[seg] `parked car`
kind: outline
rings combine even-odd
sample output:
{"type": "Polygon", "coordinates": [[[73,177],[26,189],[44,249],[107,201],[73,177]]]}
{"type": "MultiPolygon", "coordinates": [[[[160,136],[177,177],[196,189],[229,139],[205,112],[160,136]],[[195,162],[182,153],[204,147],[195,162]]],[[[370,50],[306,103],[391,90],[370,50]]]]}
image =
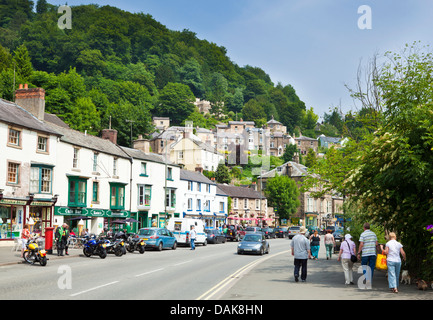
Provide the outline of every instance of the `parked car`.
{"type": "Polygon", "coordinates": [[[258,227],[246,227],[245,231],[247,232],[245,233],[254,233],[261,232],[262,230],[262,228],[258,227]]]}
{"type": "Polygon", "coordinates": [[[237,252],[239,254],[249,253],[253,253],[262,255],[265,253],[269,254],[270,250],[270,246],[263,233],[259,232],[261,233],[247,233],[243,239],[238,245],[237,252]]]}
{"type": "Polygon", "coordinates": [[[220,230],[216,229],[206,229],[205,232],[207,236],[207,243],[214,243],[212,244],[224,243],[226,242],[226,238],[224,234],[222,234],[220,230]]]}
{"type": "Polygon", "coordinates": [[[280,238],[284,238],[288,237],[288,228],[282,227],[276,227],[278,228],[274,228],[274,232],[276,236],[280,238]]]}
{"type": "Polygon", "coordinates": [[[267,227],[266,228],[262,228],[262,232],[265,234],[265,238],[269,239],[273,238],[274,240],[276,237],[275,233],[273,228],[267,227]]]}
{"type": "Polygon", "coordinates": [[[289,239],[292,239],[295,235],[299,233],[300,229],[300,226],[293,226],[288,229],[288,235],[289,239]]]}
{"type": "Polygon", "coordinates": [[[156,250],[161,251],[165,248],[170,248],[175,250],[177,246],[177,241],[173,234],[169,230],[165,228],[160,228],[151,227],[147,228],[143,228],[138,231],[138,236],[144,240],[146,244],[146,249],[151,248],[158,249],[156,250]]]}
{"type": "Polygon", "coordinates": [[[228,225],[227,228],[227,232],[225,235],[227,240],[235,241],[239,241],[244,237],[245,233],[245,231],[242,226],[238,225],[228,225]]]}
{"type": "Polygon", "coordinates": [[[328,231],[329,230],[330,230],[332,234],[333,233],[335,232],[335,226],[327,226],[325,229],[325,235],[328,231]]]}
{"type": "Polygon", "coordinates": [[[344,232],[343,228],[336,228],[333,234],[335,242],[334,249],[334,253],[338,253],[340,250],[340,246],[341,244],[344,239],[344,232]]]}

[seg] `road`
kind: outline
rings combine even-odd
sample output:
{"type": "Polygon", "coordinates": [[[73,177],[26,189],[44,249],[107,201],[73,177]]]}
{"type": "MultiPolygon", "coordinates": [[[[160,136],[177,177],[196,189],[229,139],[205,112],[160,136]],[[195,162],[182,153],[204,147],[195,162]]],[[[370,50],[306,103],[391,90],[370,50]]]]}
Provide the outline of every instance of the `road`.
{"type": "MultiPolygon", "coordinates": [[[[331,260],[326,260],[324,247],[320,249],[318,261],[309,260],[307,283],[295,282],[293,278],[293,258],[290,253],[290,239],[272,239],[270,253],[262,256],[236,254],[236,242],[215,245],[199,246],[193,251],[186,247],[179,247],[175,250],[149,251],[142,255],[137,252],[120,257],[110,255],[105,259],[94,257],[88,258],[81,256],[51,259],[46,267],[17,264],[0,267],[0,300],[122,300],[175,301],[194,303],[219,300],[248,303],[249,301],[272,300],[433,300],[433,290],[423,291],[417,290],[415,285],[407,286],[401,285],[398,295],[390,293],[384,272],[375,272],[373,289],[363,290],[355,286],[344,286],[344,278],[340,263],[336,261],[336,256],[331,260]]],[[[358,264],[354,269],[354,279],[356,284],[361,276],[357,271],[358,264]]]]}
{"type": "Polygon", "coordinates": [[[0,290],[0,299],[55,299],[59,300],[68,299],[75,300],[101,299],[180,300],[195,300],[216,299],[221,295],[243,274],[249,271],[260,262],[282,252],[287,251],[289,242],[282,239],[271,239],[271,254],[262,256],[236,255],[237,242],[228,242],[224,244],[200,246],[193,252],[187,247],[179,247],[175,250],[149,251],[142,255],[137,252],[119,257],[110,254],[106,259],[101,259],[97,256],[89,258],[83,256],[63,259],[51,259],[46,267],[34,266],[22,264],[0,268],[0,287],[6,290],[0,290]]]}

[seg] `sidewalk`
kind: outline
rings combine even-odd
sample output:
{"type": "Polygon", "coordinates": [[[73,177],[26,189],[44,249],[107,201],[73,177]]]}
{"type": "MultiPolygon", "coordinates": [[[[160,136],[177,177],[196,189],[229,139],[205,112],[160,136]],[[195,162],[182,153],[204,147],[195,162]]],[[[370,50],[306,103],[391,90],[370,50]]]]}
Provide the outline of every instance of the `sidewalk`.
{"type": "MultiPolygon", "coordinates": [[[[17,251],[15,251],[13,246],[0,246],[0,266],[12,265],[16,264],[20,264],[24,262],[23,258],[19,257],[21,256],[21,250],[19,247],[17,251]]],[[[57,256],[57,252],[53,250],[53,254],[49,254],[47,255],[48,259],[52,260],[59,259],[63,259],[69,257],[78,257],[81,253],[82,255],[82,249],[70,249],[69,252],[69,256],[57,256]]]]}
{"type": "Polygon", "coordinates": [[[411,285],[399,284],[399,294],[390,293],[385,271],[374,270],[373,284],[371,289],[367,289],[358,287],[358,281],[362,276],[362,271],[358,275],[359,262],[354,265],[353,271],[354,285],[344,285],[344,275],[341,263],[337,261],[338,254],[333,255],[331,260],[326,260],[325,251],[322,245],[319,254],[319,260],[308,260],[307,282],[294,282],[294,273],[293,257],[288,254],[280,255],[267,260],[260,264],[243,276],[219,298],[223,300],[433,300],[433,291],[430,287],[427,291],[419,291],[413,279],[411,285]]]}

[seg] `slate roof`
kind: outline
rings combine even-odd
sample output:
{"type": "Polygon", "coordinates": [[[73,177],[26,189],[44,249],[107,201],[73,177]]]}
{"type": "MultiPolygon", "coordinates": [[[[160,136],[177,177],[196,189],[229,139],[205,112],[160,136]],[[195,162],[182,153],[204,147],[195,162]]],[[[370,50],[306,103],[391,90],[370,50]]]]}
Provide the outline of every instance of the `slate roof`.
{"type": "MultiPolygon", "coordinates": [[[[291,165],[292,169],[292,173],[291,177],[297,177],[308,176],[308,171],[307,173],[308,168],[305,166],[296,162],[290,161],[289,161],[280,166],[277,167],[265,173],[261,176],[263,178],[272,178],[276,176],[277,174],[280,175],[287,175],[287,165],[291,165]],[[278,168],[280,168],[280,171],[278,171],[278,168]]],[[[259,175],[258,180],[260,177],[260,176],[259,175]]]]}
{"type": "Polygon", "coordinates": [[[28,111],[16,104],[12,102],[2,99],[0,99],[0,121],[13,125],[26,128],[31,130],[45,133],[55,135],[60,135],[60,133],[56,130],[45,124],[45,122],[38,119],[28,111]]]}
{"type": "Polygon", "coordinates": [[[192,181],[197,182],[209,184],[214,185],[216,184],[201,173],[196,171],[192,171],[181,169],[180,172],[180,180],[192,181]]]}
{"type": "Polygon", "coordinates": [[[240,187],[231,185],[221,184],[217,184],[218,189],[219,188],[229,196],[233,198],[247,198],[258,199],[263,198],[263,197],[260,192],[252,189],[248,187],[240,187]]]}
{"type": "MultiPolygon", "coordinates": [[[[146,153],[140,150],[126,147],[119,146],[126,154],[135,159],[143,160],[153,162],[164,164],[165,164],[165,156],[154,153],[146,153]]],[[[175,164],[169,160],[166,163],[172,166],[181,166],[176,164],[175,164]]]]}
{"type": "Polygon", "coordinates": [[[64,127],[59,126],[50,122],[46,122],[46,125],[58,132],[63,136],[59,139],[63,142],[82,147],[107,154],[108,154],[123,158],[129,158],[129,156],[117,145],[108,140],[88,134],[85,134],[79,131],[64,127]]]}

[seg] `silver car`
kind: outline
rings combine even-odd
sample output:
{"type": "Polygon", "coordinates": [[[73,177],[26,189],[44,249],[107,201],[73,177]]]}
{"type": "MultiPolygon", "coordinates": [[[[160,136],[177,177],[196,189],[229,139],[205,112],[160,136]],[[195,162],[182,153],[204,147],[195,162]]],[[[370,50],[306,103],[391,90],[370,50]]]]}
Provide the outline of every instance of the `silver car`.
{"type": "Polygon", "coordinates": [[[253,253],[262,255],[265,253],[269,254],[270,250],[270,246],[263,233],[247,233],[242,240],[238,245],[237,252],[239,254],[249,253],[253,253]]]}
{"type": "Polygon", "coordinates": [[[289,239],[292,239],[295,235],[299,233],[300,229],[300,226],[294,226],[290,227],[288,231],[288,235],[289,239]]]}

